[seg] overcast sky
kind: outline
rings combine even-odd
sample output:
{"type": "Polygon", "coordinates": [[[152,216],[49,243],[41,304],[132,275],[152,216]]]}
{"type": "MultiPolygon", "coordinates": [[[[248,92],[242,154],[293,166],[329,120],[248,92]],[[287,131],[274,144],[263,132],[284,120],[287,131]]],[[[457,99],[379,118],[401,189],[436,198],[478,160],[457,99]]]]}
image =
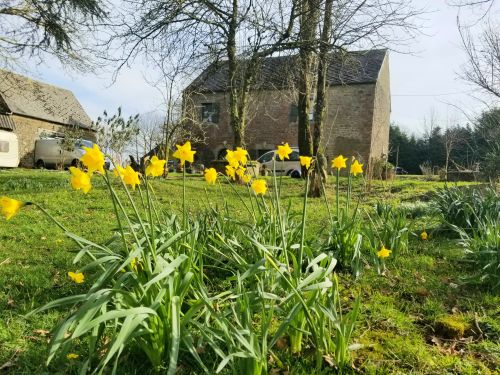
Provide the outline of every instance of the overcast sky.
{"type": "MultiPolygon", "coordinates": [[[[460,43],[456,22],[458,8],[450,7],[444,0],[424,1],[414,0],[417,6],[427,8],[428,12],[421,21],[425,35],[420,35],[411,46],[412,54],[399,54],[391,51],[390,60],[390,67],[392,99],[392,121],[417,134],[425,132],[424,119],[433,111],[440,122],[444,126],[457,122],[463,123],[467,121],[463,112],[470,114],[478,113],[483,107],[482,103],[470,96],[475,94],[475,87],[469,85],[458,77],[465,58],[460,43]]],[[[106,109],[111,112],[121,105],[125,114],[143,113],[162,109],[162,96],[144,80],[145,68],[139,64],[134,65],[132,69],[124,70],[113,85],[110,74],[104,74],[100,77],[70,73],[53,63],[50,67],[40,66],[36,77],[46,82],[72,90],[80,101],[91,118],[95,119],[106,109]]],[[[493,19],[500,19],[500,7],[497,3],[489,16],[493,19]]],[[[462,17],[469,20],[479,15],[468,10],[461,10],[462,17]]]]}

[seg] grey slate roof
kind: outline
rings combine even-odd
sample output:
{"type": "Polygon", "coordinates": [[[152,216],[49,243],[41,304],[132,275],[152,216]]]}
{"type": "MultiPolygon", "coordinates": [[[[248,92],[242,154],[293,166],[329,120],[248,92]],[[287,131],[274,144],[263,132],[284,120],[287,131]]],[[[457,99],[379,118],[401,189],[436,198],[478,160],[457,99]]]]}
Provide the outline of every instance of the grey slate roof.
{"type": "Polygon", "coordinates": [[[0,70],[0,111],[5,113],[7,112],[66,125],[75,125],[85,128],[90,128],[93,123],[71,91],[41,82],[33,80],[27,77],[3,70],[0,70]]]}
{"type": "Polygon", "coordinates": [[[15,130],[15,125],[10,115],[8,115],[0,114],[0,129],[11,130],[15,130]]]}
{"type": "MultiPolygon", "coordinates": [[[[387,52],[384,48],[374,50],[348,52],[341,54],[333,54],[329,65],[327,77],[327,84],[330,86],[351,84],[374,83],[377,81],[379,72],[387,52]]],[[[261,63],[256,85],[260,89],[282,89],[290,87],[296,78],[298,71],[298,55],[292,55],[290,56],[269,57],[264,59],[261,63]]],[[[199,92],[219,92],[228,90],[227,79],[228,66],[227,60],[211,65],[204,71],[188,86],[187,90],[193,90],[199,92]]]]}

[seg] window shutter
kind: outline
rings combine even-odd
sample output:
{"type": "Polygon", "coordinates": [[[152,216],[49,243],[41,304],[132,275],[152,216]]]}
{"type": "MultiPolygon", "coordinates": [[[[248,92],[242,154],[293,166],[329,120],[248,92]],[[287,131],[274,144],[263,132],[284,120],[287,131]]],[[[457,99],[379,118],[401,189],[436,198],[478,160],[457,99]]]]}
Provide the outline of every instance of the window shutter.
{"type": "Polygon", "coordinates": [[[292,103],[290,106],[289,118],[289,122],[297,122],[298,118],[298,107],[297,105],[292,103]]]}

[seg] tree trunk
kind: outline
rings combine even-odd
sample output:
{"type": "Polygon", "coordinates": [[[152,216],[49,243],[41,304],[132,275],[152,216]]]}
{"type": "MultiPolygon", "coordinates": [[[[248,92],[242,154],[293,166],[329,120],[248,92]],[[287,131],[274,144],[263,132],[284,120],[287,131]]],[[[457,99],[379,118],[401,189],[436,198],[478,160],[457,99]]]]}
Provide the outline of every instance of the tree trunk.
{"type": "Polygon", "coordinates": [[[300,154],[304,156],[313,156],[313,151],[312,138],[310,125],[311,99],[312,85],[314,74],[314,48],[313,43],[316,39],[315,31],[317,24],[317,13],[314,0],[303,0],[302,5],[302,13],[300,27],[300,45],[299,54],[300,72],[298,80],[298,142],[300,154]]]}
{"type": "Polygon", "coordinates": [[[313,143],[313,153],[316,157],[316,163],[311,175],[311,183],[309,193],[310,197],[321,197],[323,192],[322,184],[326,179],[327,174],[326,169],[327,163],[322,144],[323,130],[326,108],[326,82],[329,59],[330,36],[332,27],[332,14],[333,0],[326,0],[323,26],[320,41],[320,45],[318,57],[318,62],[315,109],[313,143]]]}

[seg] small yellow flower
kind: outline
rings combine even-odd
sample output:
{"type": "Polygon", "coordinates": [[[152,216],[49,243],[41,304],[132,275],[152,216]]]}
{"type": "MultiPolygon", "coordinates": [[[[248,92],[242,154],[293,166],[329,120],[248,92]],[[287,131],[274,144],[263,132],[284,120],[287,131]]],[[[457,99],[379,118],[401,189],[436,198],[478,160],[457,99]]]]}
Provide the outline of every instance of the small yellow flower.
{"type": "Polygon", "coordinates": [[[388,249],[386,249],[383,245],[381,249],[381,250],[377,252],[377,256],[380,258],[386,258],[390,255],[392,251],[388,249]]]}
{"type": "Polygon", "coordinates": [[[174,153],[173,156],[181,161],[181,166],[185,166],[184,165],[187,160],[190,164],[194,162],[194,154],[197,152],[191,150],[191,144],[188,140],[184,145],[176,145],[177,149],[174,153]]]}
{"type": "Polygon", "coordinates": [[[226,165],[226,175],[232,179],[235,180],[235,174],[236,170],[233,166],[229,165],[226,165]]]}
{"type": "Polygon", "coordinates": [[[423,231],[420,235],[421,240],[426,240],[428,239],[428,235],[426,231],[423,231]]]}
{"type": "Polygon", "coordinates": [[[240,166],[235,170],[236,175],[238,175],[241,179],[244,175],[246,170],[244,167],[240,166]]]}
{"type": "Polygon", "coordinates": [[[339,170],[343,168],[346,168],[346,164],[347,158],[344,158],[343,155],[340,155],[338,156],[332,160],[332,168],[336,168],[339,170]]]}
{"type": "Polygon", "coordinates": [[[63,240],[62,239],[58,239],[54,242],[56,242],[57,245],[58,243],[58,245],[63,243],[63,240]]]}
{"type": "Polygon", "coordinates": [[[96,171],[104,175],[104,168],[105,158],[98,145],[94,144],[92,148],[87,147],[83,146],[85,153],[80,159],[80,160],[87,169],[90,175],[96,171]]]}
{"type": "Polygon", "coordinates": [[[247,174],[244,174],[241,179],[242,179],[243,183],[248,184],[251,180],[251,176],[247,174]]]}
{"type": "Polygon", "coordinates": [[[146,176],[150,176],[155,177],[162,176],[164,172],[166,160],[160,160],[155,154],[150,160],[145,170],[146,176]]]}
{"type": "Polygon", "coordinates": [[[312,157],[306,156],[300,156],[300,163],[302,167],[303,165],[306,169],[307,171],[310,167],[311,161],[312,161],[312,157]]]}
{"type": "Polygon", "coordinates": [[[68,272],[68,275],[71,280],[78,284],[79,284],[83,283],[85,278],[83,273],[79,272],[75,273],[76,272],[68,272]]]}
{"type": "Polygon", "coordinates": [[[355,176],[358,174],[362,174],[363,172],[363,168],[362,170],[363,164],[360,164],[356,159],[352,164],[350,170],[350,172],[355,176]]]}
{"type": "Polygon", "coordinates": [[[138,258],[134,258],[130,261],[132,262],[130,264],[133,271],[137,273],[138,269],[139,262],[138,258]]]}
{"type": "Polygon", "coordinates": [[[246,165],[248,160],[247,155],[248,157],[248,152],[244,149],[240,147],[237,147],[235,151],[233,151],[233,156],[235,160],[239,163],[244,166],[246,165]]]}
{"type": "Polygon", "coordinates": [[[236,156],[235,155],[235,151],[229,150],[229,148],[226,152],[226,159],[231,167],[236,168],[239,166],[239,162],[236,156]]]}
{"type": "Polygon", "coordinates": [[[277,153],[280,159],[280,160],[289,159],[289,156],[292,152],[292,150],[287,142],[283,145],[279,145],[277,148],[277,153]]]}
{"type": "Polygon", "coordinates": [[[0,199],[0,204],[2,215],[7,219],[5,220],[9,220],[18,213],[21,208],[25,205],[23,202],[3,196],[0,199]]]}
{"type": "Polygon", "coordinates": [[[66,354],[68,355],[66,356],[68,360],[71,360],[79,358],[79,355],[74,353],[68,353],[70,354],[66,354]]]}
{"type": "Polygon", "coordinates": [[[81,190],[85,195],[92,189],[90,174],[83,171],[78,168],[74,167],[69,168],[71,175],[71,179],[70,183],[74,190],[81,190]]]}
{"type": "Polygon", "coordinates": [[[267,189],[267,184],[265,180],[258,179],[253,182],[251,186],[252,190],[258,195],[263,195],[266,193],[267,189]]]}
{"type": "Polygon", "coordinates": [[[121,177],[119,178],[123,179],[125,172],[125,168],[124,168],[119,165],[117,165],[113,172],[116,177],[121,177]]]}
{"type": "Polygon", "coordinates": [[[214,185],[216,181],[217,177],[217,171],[213,168],[207,168],[209,169],[205,169],[204,174],[205,179],[208,184],[210,184],[214,185]]]}
{"type": "Polygon", "coordinates": [[[134,191],[136,186],[140,184],[139,174],[140,173],[136,172],[130,165],[125,168],[123,175],[123,179],[124,183],[131,186],[134,191]]]}

